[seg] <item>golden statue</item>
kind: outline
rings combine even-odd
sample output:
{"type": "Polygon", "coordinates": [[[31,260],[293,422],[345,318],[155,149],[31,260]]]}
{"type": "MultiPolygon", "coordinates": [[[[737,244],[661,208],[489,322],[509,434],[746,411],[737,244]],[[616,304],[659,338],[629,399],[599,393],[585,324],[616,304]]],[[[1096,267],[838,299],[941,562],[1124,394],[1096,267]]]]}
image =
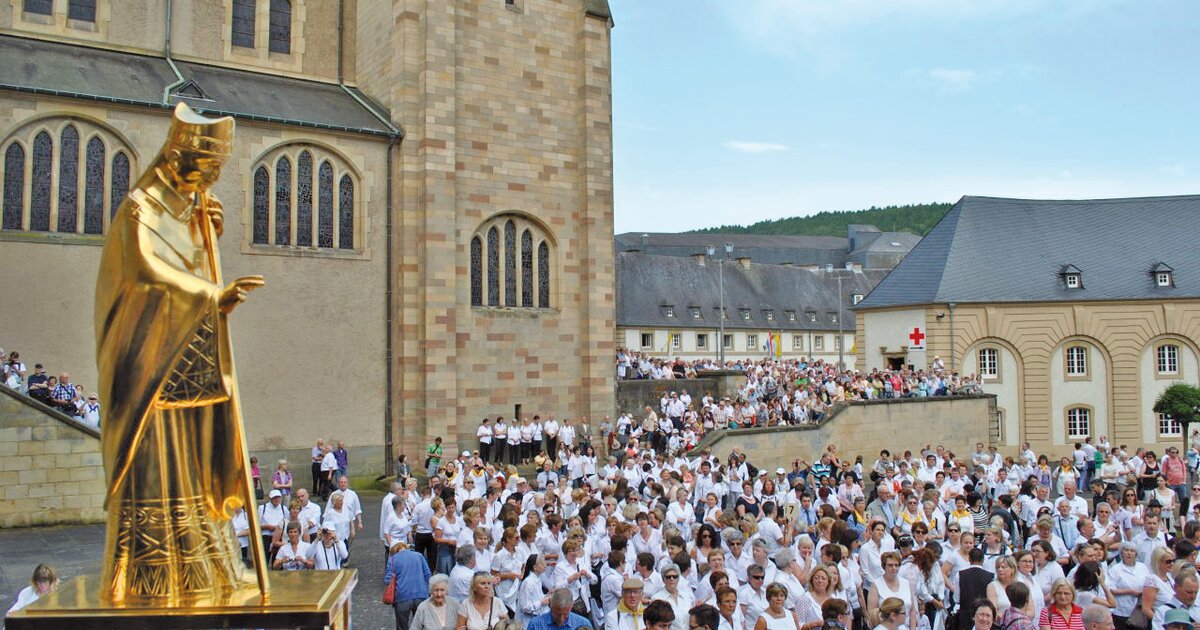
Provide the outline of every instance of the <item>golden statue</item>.
{"type": "Polygon", "coordinates": [[[205,119],[181,102],[176,108],[166,144],[132,188],[113,219],[101,259],[95,306],[100,394],[109,405],[101,444],[108,486],[107,523],[102,594],[111,604],[182,604],[256,586],[265,601],[268,590],[265,556],[259,533],[227,320],[228,314],[253,289],[263,285],[262,276],[243,277],[223,286],[216,240],[223,229],[221,204],[209,192],[230,152],[235,123],[232,118],[205,119]],[[248,515],[254,575],[246,570],[229,519],[240,506],[248,515]]]}

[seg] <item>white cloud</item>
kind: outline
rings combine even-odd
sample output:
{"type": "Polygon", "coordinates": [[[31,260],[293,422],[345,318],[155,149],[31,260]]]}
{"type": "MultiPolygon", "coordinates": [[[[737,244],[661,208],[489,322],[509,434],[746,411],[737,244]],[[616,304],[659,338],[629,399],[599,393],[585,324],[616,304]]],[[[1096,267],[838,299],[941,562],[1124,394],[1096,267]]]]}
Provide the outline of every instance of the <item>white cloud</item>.
{"type": "Polygon", "coordinates": [[[942,85],[943,88],[950,91],[962,91],[972,87],[978,78],[978,74],[975,70],[969,69],[937,68],[927,71],[927,76],[942,85]]]}
{"type": "Polygon", "coordinates": [[[1161,171],[1167,175],[1178,176],[1185,176],[1187,173],[1187,168],[1183,165],[1177,163],[1161,167],[1161,171]]]}
{"type": "Polygon", "coordinates": [[[788,151],[789,147],[783,144],[763,142],[736,141],[732,140],[724,143],[725,148],[744,153],[764,153],[788,151]]]}

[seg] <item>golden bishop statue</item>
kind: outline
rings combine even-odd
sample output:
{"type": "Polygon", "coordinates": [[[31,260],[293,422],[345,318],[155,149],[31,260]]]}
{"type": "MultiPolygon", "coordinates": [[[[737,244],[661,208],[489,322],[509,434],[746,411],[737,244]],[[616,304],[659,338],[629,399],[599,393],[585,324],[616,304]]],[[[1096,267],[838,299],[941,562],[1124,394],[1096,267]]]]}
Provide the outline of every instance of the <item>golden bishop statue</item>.
{"type": "Polygon", "coordinates": [[[102,253],[95,305],[100,395],[109,405],[101,440],[107,483],[107,528],[101,596],[111,605],[180,605],[221,598],[238,589],[256,588],[265,603],[269,585],[258,527],[227,318],[250,290],[264,285],[261,276],[241,277],[226,285],[222,282],[217,241],[222,232],[222,206],[209,191],[230,154],[234,127],[233,118],[206,119],[181,102],[176,108],[166,143],[133,187],[115,215],[102,253]],[[243,563],[230,521],[236,509],[245,509],[250,527],[252,574],[243,563]]]}

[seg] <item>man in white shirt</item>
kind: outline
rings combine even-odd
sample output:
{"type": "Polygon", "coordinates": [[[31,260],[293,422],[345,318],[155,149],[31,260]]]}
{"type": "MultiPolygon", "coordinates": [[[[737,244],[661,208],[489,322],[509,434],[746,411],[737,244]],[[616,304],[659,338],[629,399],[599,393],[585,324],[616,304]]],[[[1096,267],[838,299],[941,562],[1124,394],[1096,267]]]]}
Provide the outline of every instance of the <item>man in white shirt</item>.
{"type": "Polygon", "coordinates": [[[551,458],[557,457],[557,452],[559,440],[560,425],[552,414],[543,424],[543,430],[546,442],[545,450],[551,458]]]}
{"type": "Polygon", "coordinates": [[[477,437],[479,445],[479,453],[481,458],[486,462],[491,461],[491,446],[493,439],[493,430],[490,424],[490,418],[483,418],[480,425],[477,430],[477,437]]]}
{"type": "Polygon", "coordinates": [[[1028,527],[1032,528],[1038,519],[1038,513],[1043,508],[1049,509],[1053,513],[1053,504],[1048,500],[1049,490],[1048,486],[1039,485],[1035,492],[1036,496],[1033,500],[1026,500],[1022,516],[1028,527]]]}
{"type": "Polygon", "coordinates": [[[324,453],[322,457],[321,468],[321,480],[320,493],[324,500],[327,500],[329,495],[332,491],[335,482],[335,478],[338,467],[336,457],[333,453],[332,445],[328,445],[323,448],[324,453]]]}
{"type": "Polygon", "coordinates": [[[1071,507],[1071,512],[1078,517],[1089,516],[1089,510],[1087,502],[1084,498],[1077,495],[1077,490],[1075,482],[1069,481],[1064,484],[1064,495],[1058,498],[1055,503],[1056,506],[1062,503],[1068,503],[1071,507]]]}
{"type": "Polygon", "coordinates": [[[310,501],[309,492],[305,489],[301,488],[295,492],[296,498],[302,505],[297,519],[310,536],[315,536],[321,520],[322,511],[320,505],[310,501]]]}
{"type": "Polygon", "coordinates": [[[1132,538],[1131,542],[1138,549],[1138,560],[1146,566],[1150,566],[1150,558],[1154,549],[1167,544],[1165,535],[1159,530],[1160,520],[1158,516],[1151,514],[1145,517],[1143,525],[1143,531],[1132,538]]]}
{"type": "Polygon", "coordinates": [[[352,521],[351,526],[357,525],[358,532],[363,530],[362,508],[360,499],[356,492],[349,487],[347,476],[343,475],[337,478],[338,491],[342,493],[343,499],[343,508],[351,517],[352,521]]]}

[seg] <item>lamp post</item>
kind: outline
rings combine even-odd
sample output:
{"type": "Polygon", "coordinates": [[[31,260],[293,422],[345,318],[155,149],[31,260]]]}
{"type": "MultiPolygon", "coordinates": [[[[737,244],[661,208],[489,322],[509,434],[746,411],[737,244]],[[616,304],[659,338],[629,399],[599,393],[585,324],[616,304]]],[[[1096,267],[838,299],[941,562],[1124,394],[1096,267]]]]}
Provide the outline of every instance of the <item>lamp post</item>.
{"type": "MultiPolygon", "coordinates": [[[[723,284],[723,264],[731,255],[734,247],[732,242],[724,243],[725,258],[721,259],[717,259],[719,270],[719,293],[720,297],[719,316],[719,339],[717,340],[718,350],[718,360],[723,370],[725,361],[724,332],[725,310],[723,284]]],[[[706,247],[707,255],[711,258],[715,258],[716,250],[715,246],[710,245],[706,247]]]]}

